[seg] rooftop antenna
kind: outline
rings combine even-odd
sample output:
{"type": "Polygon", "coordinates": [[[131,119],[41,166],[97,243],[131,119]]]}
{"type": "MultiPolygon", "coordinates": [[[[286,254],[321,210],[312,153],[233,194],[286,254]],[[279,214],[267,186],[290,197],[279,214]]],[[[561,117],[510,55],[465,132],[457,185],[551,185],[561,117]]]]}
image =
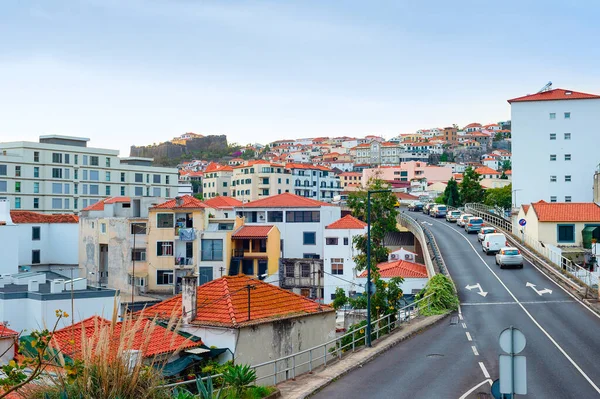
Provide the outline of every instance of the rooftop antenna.
{"type": "Polygon", "coordinates": [[[551,90],[552,86],[552,82],[550,81],[537,93],[541,93],[551,90]]]}

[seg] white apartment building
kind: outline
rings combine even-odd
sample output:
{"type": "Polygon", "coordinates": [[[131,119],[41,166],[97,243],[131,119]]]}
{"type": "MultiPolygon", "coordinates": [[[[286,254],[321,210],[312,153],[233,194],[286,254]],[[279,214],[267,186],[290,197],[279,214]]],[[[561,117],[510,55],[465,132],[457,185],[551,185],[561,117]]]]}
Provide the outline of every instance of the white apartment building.
{"type": "Polygon", "coordinates": [[[361,144],[351,149],[351,153],[354,157],[354,161],[355,165],[388,166],[398,165],[399,163],[413,160],[417,161],[426,160],[432,151],[430,149],[437,146],[428,144],[412,146],[405,143],[371,141],[373,142],[361,144]]]}
{"type": "Polygon", "coordinates": [[[231,179],[231,196],[243,202],[253,201],[271,196],[290,192],[292,185],[292,177],[290,171],[285,169],[284,165],[262,160],[251,161],[233,168],[233,175],[231,179]]]}
{"type": "Polygon", "coordinates": [[[10,213],[10,202],[7,200],[0,200],[0,241],[2,244],[2,260],[0,263],[0,275],[16,273],[18,272],[18,265],[19,261],[18,254],[19,236],[17,232],[18,227],[13,222],[10,213]]]}
{"type": "Polygon", "coordinates": [[[238,217],[245,217],[245,225],[276,225],[281,233],[281,258],[313,258],[322,259],[324,255],[323,249],[325,227],[341,217],[341,208],[322,202],[288,193],[277,195],[246,203],[241,206],[234,208],[238,217]]]}
{"type": "Polygon", "coordinates": [[[177,168],[151,167],[152,159],[135,157],[129,158],[118,158],[119,151],[87,147],[89,139],[69,136],[50,135],[40,136],[39,143],[25,141],[0,143],[0,199],[9,199],[13,209],[58,213],[75,213],[107,196],[159,196],[170,197],[178,193],[178,177],[177,168]]]}
{"type": "Polygon", "coordinates": [[[309,164],[295,164],[289,163],[284,167],[291,172],[291,177],[293,184],[293,192],[297,195],[327,202],[332,202],[335,196],[341,194],[342,189],[340,177],[331,171],[331,169],[321,166],[309,164]]]}
{"type": "Polygon", "coordinates": [[[600,112],[600,95],[589,94],[561,89],[555,89],[508,100],[511,105],[512,139],[513,203],[517,206],[544,200],[548,202],[591,202],[593,198],[593,179],[599,160],[597,145],[598,134],[595,128],[600,112]]]}
{"type": "Polygon", "coordinates": [[[367,233],[367,224],[357,219],[349,214],[327,226],[324,233],[325,238],[324,257],[324,303],[331,303],[335,298],[334,292],[338,288],[343,288],[347,296],[352,296],[357,293],[359,294],[364,291],[364,287],[358,285],[356,269],[354,258],[357,254],[357,251],[353,244],[353,240],[355,236],[363,235],[367,233]]]}
{"type": "Polygon", "coordinates": [[[230,166],[221,165],[213,162],[208,165],[204,172],[202,187],[203,189],[203,197],[206,199],[213,198],[217,196],[229,196],[231,191],[233,168],[230,166]]]}

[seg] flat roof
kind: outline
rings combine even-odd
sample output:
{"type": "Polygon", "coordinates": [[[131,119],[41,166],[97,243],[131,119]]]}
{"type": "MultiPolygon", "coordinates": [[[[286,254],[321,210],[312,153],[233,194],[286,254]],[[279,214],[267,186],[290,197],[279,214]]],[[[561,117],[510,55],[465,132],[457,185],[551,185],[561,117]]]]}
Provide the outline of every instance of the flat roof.
{"type": "Polygon", "coordinates": [[[60,135],[42,135],[38,137],[41,141],[41,139],[58,139],[69,140],[78,141],[89,142],[90,140],[89,138],[72,136],[60,135]]]}

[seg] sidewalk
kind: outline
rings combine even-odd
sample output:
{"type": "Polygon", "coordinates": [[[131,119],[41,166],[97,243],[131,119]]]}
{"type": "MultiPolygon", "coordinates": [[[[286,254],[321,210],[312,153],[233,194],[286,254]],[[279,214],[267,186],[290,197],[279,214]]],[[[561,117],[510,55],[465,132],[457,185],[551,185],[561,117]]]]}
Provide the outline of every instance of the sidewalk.
{"type": "Polygon", "coordinates": [[[288,399],[301,399],[306,398],[333,382],[342,376],[370,361],[399,343],[405,340],[445,318],[448,314],[443,315],[423,317],[413,321],[409,324],[405,325],[398,331],[380,340],[375,342],[371,348],[364,348],[354,353],[349,353],[340,360],[325,368],[321,367],[311,374],[307,373],[300,375],[294,380],[288,380],[277,385],[281,393],[281,398],[288,399]]]}

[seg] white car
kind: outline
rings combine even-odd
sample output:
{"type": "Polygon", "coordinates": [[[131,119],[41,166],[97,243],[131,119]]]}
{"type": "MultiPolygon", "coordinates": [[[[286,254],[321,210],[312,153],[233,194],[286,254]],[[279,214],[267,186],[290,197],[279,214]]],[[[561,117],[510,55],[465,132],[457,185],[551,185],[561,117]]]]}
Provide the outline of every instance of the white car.
{"type": "Polygon", "coordinates": [[[509,245],[505,235],[502,233],[490,233],[484,236],[482,243],[482,251],[489,255],[494,253],[498,253],[502,248],[506,248],[509,245]]]}
{"type": "Polygon", "coordinates": [[[496,233],[497,232],[495,228],[493,227],[482,227],[478,233],[477,237],[479,242],[482,242],[487,234],[494,233],[496,233]]]}
{"type": "Polygon", "coordinates": [[[458,218],[456,222],[458,226],[463,227],[464,227],[467,220],[471,217],[473,217],[473,215],[465,213],[466,214],[463,214],[458,218]]]}
{"type": "Polygon", "coordinates": [[[497,266],[498,264],[502,270],[506,266],[515,266],[522,269],[524,261],[519,249],[514,247],[502,247],[496,255],[495,259],[497,266]]]}

